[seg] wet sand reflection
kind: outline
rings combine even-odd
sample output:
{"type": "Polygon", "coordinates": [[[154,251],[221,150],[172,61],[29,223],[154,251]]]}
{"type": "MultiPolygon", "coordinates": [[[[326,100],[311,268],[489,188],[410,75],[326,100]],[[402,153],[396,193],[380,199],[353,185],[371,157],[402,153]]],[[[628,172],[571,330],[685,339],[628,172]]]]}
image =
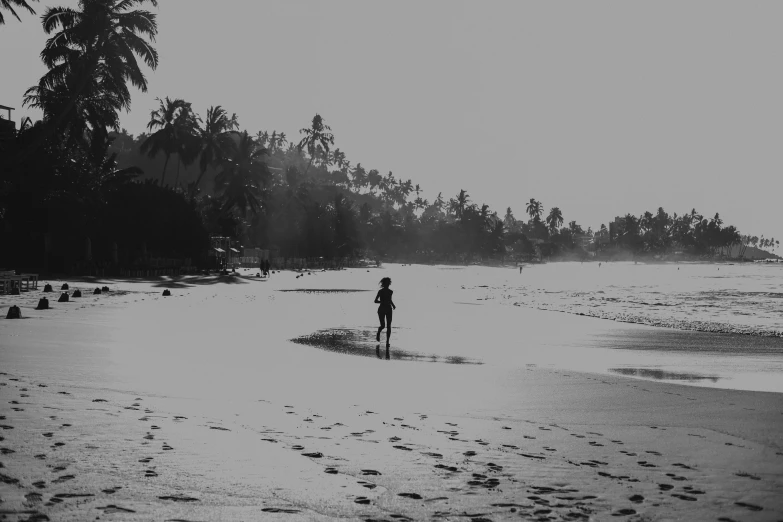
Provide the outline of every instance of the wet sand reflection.
{"type": "Polygon", "coordinates": [[[458,356],[440,356],[432,354],[423,354],[395,348],[386,348],[385,355],[381,349],[381,345],[375,342],[375,329],[361,329],[336,328],[320,330],[312,334],[291,339],[291,342],[349,355],[353,355],[369,357],[376,357],[380,359],[444,363],[449,364],[471,364],[478,365],[483,363],[476,359],[458,356]],[[371,349],[375,344],[375,352],[371,349]]]}
{"type": "Polygon", "coordinates": [[[719,377],[693,373],[683,373],[673,372],[657,369],[633,368],[610,368],[609,371],[623,375],[647,378],[658,380],[668,380],[694,382],[708,380],[712,382],[716,382],[720,379],[719,377]]]}

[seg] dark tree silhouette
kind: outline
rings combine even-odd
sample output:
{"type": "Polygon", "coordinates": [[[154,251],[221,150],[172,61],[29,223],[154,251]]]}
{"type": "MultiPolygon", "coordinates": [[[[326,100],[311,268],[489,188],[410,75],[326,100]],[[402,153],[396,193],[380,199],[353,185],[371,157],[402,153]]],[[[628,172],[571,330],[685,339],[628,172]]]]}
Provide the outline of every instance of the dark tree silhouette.
{"type": "MultiPolygon", "coordinates": [[[[5,21],[2,9],[8,10],[18,21],[21,21],[20,17],[19,17],[14,8],[14,7],[21,8],[28,10],[31,14],[35,14],[34,9],[28,4],[26,0],[0,0],[0,21],[0,25],[5,24],[5,21]]],[[[33,1],[39,1],[37,0],[30,0],[33,1]]]]}

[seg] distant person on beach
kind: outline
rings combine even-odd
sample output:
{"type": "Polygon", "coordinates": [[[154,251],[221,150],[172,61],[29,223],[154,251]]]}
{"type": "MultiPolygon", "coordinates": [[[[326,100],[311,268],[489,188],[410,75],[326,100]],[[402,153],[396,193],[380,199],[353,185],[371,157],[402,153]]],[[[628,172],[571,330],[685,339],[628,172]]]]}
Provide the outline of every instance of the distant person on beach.
{"type": "Polygon", "coordinates": [[[377,311],[380,323],[377,333],[376,340],[380,343],[380,335],[382,330],[386,327],[386,347],[390,346],[390,340],[392,320],[392,312],[396,307],[392,300],[393,291],[389,288],[392,282],[389,277],[384,277],[380,282],[381,288],[378,292],[374,302],[380,304],[377,311]]]}

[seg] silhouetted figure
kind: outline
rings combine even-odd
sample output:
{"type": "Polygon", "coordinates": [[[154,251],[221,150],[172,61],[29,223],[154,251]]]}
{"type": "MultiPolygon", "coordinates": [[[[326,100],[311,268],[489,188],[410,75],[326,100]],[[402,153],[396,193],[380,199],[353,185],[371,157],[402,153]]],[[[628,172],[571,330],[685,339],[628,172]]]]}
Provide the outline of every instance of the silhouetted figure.
{"type": "Polygon", "coordinates": [[[522,272],[523,266],[521,263],[519,266],[519,271],[520,275],[522,272]]]}
{"type": "Polygon", "coordinates": [[[386,327],[386,343],[387,349],[390,345],[389,340],[390,340],[392,320],[392,312],[396,307],[392,300],[393,291],[389,287],[392,281],[389,277],[384,277],[380,282],[381,288],[378,292],[374,301],[375,303],[379,303],[378,312],[380,324],[376,336],[376,340],[380,343],[380,335],[382,330],[386,327]]]}

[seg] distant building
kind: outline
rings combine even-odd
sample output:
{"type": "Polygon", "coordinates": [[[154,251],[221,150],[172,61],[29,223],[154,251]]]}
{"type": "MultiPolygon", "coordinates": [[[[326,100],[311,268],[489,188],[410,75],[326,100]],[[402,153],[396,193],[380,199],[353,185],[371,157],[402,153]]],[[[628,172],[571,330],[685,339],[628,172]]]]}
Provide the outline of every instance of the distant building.
{"type": "Polygon", "coordinates": [[[0,140],[12,139],[15,135],[16,131],[15,123],[12,119],[11,112],[16,109],[9,107],[0,104],[0,140]]]}

